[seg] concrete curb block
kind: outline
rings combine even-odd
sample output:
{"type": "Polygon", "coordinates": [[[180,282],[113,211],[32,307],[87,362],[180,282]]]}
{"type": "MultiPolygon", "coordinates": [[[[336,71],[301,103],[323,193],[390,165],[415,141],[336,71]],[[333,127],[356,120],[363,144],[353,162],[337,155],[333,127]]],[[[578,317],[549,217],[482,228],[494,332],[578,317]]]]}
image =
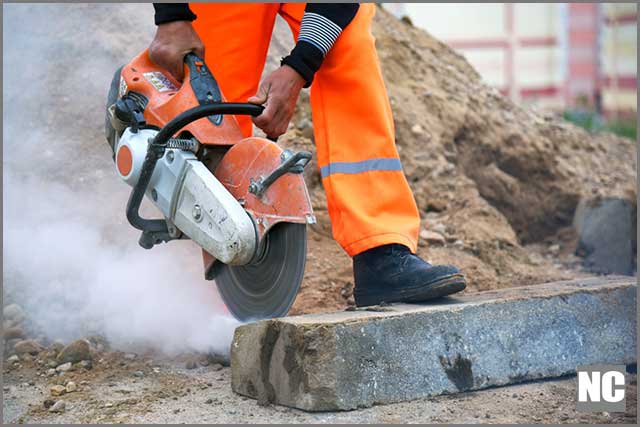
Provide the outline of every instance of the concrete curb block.
{"type": "Polygon", "coordinates": [[[306,315],[256,322],[236,328],[231,352],[232,386],[234,391],[266,403],[275,403],[310,411],[347,410],[383,403],[406,401],[422,397],[477,389],[575,373],[578,365],[601,363],[631,364],[636,362],[636,280],[632,277],[611,277],[578,280],[471,294],[442,300],[426,305],[398,305],[316,315],[306,315]]]}

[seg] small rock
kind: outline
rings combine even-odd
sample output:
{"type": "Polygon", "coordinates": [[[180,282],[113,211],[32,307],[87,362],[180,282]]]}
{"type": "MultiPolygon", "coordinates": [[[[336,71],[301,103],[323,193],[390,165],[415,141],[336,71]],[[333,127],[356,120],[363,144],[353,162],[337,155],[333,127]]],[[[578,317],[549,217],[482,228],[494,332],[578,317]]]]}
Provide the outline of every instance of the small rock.
{"type": "Polygon", "coordinates": [[[304,118],[298,123],[297,128],[299,129],[297,130],[302,130],[312,125],[312,124],[308,119],[304,118]]]}
{"type": "Polygon", "coordinates": [[[460,250],[464,249],[464,243],[463,241],[458,239],[453,242],[453,247],[460,250]]]}
{"type": "Polygon", "coordinates": [[[15,344],[14,348],[15,352],[19,355],[26,355],[24,354],[36,355],[45,349],[34,340],[21,340],[15,344]]]}
{"type": "Polygon", "coordinates": [[[66,392],[69,393],[73,392],[77,390],[77,386],[75,382],[71,381],[69,381],[66,386],[66,392]]]}
{"type": "Polygon", "coordinates": [[[58,372],[66,372],[72,369],[72,364],[71,362],[67,362],[59,365],[54,369],[58,372]]]}
{"type": "Polygon", "coordinates": [[[134,353],[126,353],[124,356],[125,359],[130,360],[135,360],[137,357],[138,356],[134,353]]]}
{"type": "Polygon", "coordinates": [[[55,369],[51,368],[47,370],[46,375],[49,377],[55,376],[57,371],[55,369]]]}
{"type": "Polygon", "coordinates": [[[223,366],[229,366],[229,361],[230,363],[229,357],[214,353],[210,353],[209,355],[208,353],[208,357],[210,364],[213,364],[217,363],[222,365],[223,366]]]}
{"type": "Polygon", "coordinates": [[[24,311],[20,305],[14,303],[9,305],[5,306],[3,310],[3,318],[10,320],[14,323],[19,323],[23,321],[25,317],[24,311]]]}
{"type": "Polygon", "coordinates": [[[19,339],[24,338],[24,331],[21,327],[17,326],[16,326],[5,329],[3,335],[5,340],[15,339],[19,339]]]}
{"type": "Polygon", "coordinates": [[[556,244],[554,244],[550,246],[549,249],[550,252],[556,254],[560,251],[560,245],[556,244]]]}
{"type": "Polygon", "coordinates": [[[197,368],[197,363],[194,361],[192,360],[186,361],[185,368],[190,370],[193,369],[197,368]]]}
{"type": "Polygon", "coordinates": [[[10,364],[16,363],[19,362],[19,357],[16,355],[12,355],[7,359],[7,363],[10,364]]]}
{"type": "Polygon", "coordinates": [[[445,243],[445,239],[444,236],[439,233],[432,231],[423,229],[420,233],[420,238],[431,244],[437,244],[441,245],[445,243]]]}
{"type": "Polygon", "coordinates": [[[50,360],[47,362],[47,366],[50,368],[55,368],[59,365],[58,364],[55,360],[50,360]]]}
{"type": "Polygon", "coordinates": [[[219,371],[224,367],[221,364],[217,363],[216,363],[210,367],[214,371],[219,371]]]}
{"type": "Polygon", "coordinates": [[[424,134],[424,130],[422,128],[420,124],[416,124],[411,127],[411,131],[413,135],[418,136],[424,134]]]}
{"type": "Polygon", "coordinates": [[[61,364],[69,362],[73,363],[78,362],[85,360],[91,360],[92,358],[90,350],[90,345],[88,341],[83,339],[81,339],[71,343],[62,349],[60,353],[57,358],[58,362],[61,364]]]}
{"type": "Polygon", "coordinates": [[[446,227],[445,225],[440,223],[436,223],[429,227],[431,230],[435,232],[443,235],[446,234],[446,227]]]}
{"type": "Polygon", "coordinates": [[[51,399],[46,399],[43,403],[44,408],[47,409],[49,408],[55,404],[55,401],[51,399]]]}
{"type": "Polygon", "coordinates": [[[66,406],[66,405],[65,401],[61,400],[60,400],[56,402],[49,408],[49,412],[56,413],[61,413],[65,412],[66,406]]]}
{"type": "Polygon", "coordinates": [[[314,131],[313,127],[312,122],[307,119],[302,119],[304,120],[301,120],[297,127],[301,132],[301,135],[306,138],[313,140],[314,136],[314,131]]]}
{"type": "Polygon", "coordinates": [[[8,386],[4,386],[3,388],[3,392],[5,393],[9,393],[10,391],[10,387],[8,386]]]}
{"type": "Polygon", "coordinates": [[[133,376],[139,378],[145,377],[144,376],[144,372],[142,371],[136,371],[132,373],[133,376]]]}
{"type": "Polygon", "coordinates": [[[213,399],[210,398],[206,400],[205,403],[207,404],[211,404],[213,403],[213,399]]]}
{"type": "Polygon", "coordinates": [[[93,365],[93,364],[91,360],[84,360],[79,363],[79,366],[83,368],[88,370],[92,369],[93,365]]]}
{"type": "Polygon", "coordinates": [[[56,356],[61,352],[64,347],[64,345],[63,343],[59,341],[55,341],[49,348],[50,352],[56,356]]]}
{"type": "Polygon", "coordinates": [[[102,352],[109,349],[109,344],[105,337],[98,335],[94,335],[92,336],[86,337],[85,341],[87,341],[92,349],[98,352],[102,352]]]}
{"type": "Polygon", "coordinates": [[[66,393],[66,389],[64,386],[56,384],[57,385],[53,385],[50,387],[50,391],[51,395],[56,396],[60,396],[66,393]]]}
{"type": "Polygon", "coordinates": [[[35,356],[32,356],[32,355],[28,353],[24,353],[20,355],[20,360],[23,361],[31,361],[33,360],[35,356]]]}
{"type": "Polygon", "coordinates": [[[180,409],[174,409],[173,412],[174,414],[178,414],[180,411],[180,409]]]}

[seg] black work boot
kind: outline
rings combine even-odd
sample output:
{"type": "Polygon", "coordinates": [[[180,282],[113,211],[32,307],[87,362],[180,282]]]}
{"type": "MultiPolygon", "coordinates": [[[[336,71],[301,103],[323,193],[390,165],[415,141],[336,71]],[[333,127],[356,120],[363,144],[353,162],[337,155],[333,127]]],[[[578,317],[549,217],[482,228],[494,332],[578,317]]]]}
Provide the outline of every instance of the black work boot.
{"type": "Polygon", "coordinates": [[[353,264],[355,283],[354,298],[357,306],[364,306],[377,305],[381,303],[403,302],[408,303],[421,302],[440,297],[461,291],[466,287],[465,279],[461,272],[455,267],[450,265],[431,265],[412,253],[406,246],[398,244],[390,244],[370,249],[353,257],[353,264]]]}

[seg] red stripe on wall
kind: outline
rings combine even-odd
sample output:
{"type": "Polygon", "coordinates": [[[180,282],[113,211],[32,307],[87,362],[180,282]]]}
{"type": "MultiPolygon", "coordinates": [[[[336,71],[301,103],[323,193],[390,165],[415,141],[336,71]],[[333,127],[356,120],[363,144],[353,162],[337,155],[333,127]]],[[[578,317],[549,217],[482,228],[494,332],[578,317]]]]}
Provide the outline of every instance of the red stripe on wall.
{"type": "MultiPolygon", "coordinates": [[[[617,88],[618,87],[622,89],[626,89],[637,90],[637,76],[618,76],[616,79],[617,88]]],[[[604,78],[603,85],[608,88],[614,86],[613,78],[612,76],[608,76],[604,78]]]]}
{"type": "MultiPolygon", "coordinates": [[[[494,48],[508,48],[509,44],[508,40],[500,38],[477,38],[473,39],[445,40],[446,44],[456,49],[471,49],[494,48]]],[[[555,37],[550,36],[548,37],[527,37],[518,39],[518,44],[523,47],[548,47],[556,45],[557,41],[555,37]]]]}
{"type": "Polygon", "coordinates": [[[559,95],[561,92],[560,88],[556,86],[544,86],[546,87],[528,88],[523,88],[519,91],[522,98],[540,97],[551,97],[559,95]]]}
{"type": "Polygon", "coordinates": [[[489,48],[506,48],[508,45],[508,41],[501,39],[486,39],[478,38],[480,39],[456,40],[450,40],[445,42],[450,46],[456,49],[466,49],[489,48]]]}
{"type": "Polygon", "coordinates": [[[547,47],[554,46],[558,43],[555,37],[550,36],[548,37],[537,37],[523,38],[519,39],[519,44],[524,47],[547,47]]]}
{"type": "Polygon", "coordinates": [[[606,16],[604,20],[607,25],[611,25],[615,23],[620,24],[632,24],[630,23],[636,24],[638,21],[637,15],[636,13],[632,13],[630,14],[625,14],[614,17],[606,16]]]}

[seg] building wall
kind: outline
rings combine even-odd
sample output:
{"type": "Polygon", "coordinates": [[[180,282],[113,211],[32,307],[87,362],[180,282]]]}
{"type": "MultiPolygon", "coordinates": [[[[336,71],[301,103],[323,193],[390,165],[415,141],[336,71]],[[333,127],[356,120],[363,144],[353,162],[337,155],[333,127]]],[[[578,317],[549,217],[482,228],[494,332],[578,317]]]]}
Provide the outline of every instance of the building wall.
{"type": "Polygon", "coordinates": [[[635,115],[637,104],[637,4],[627,4],[611,3],[603,5],[603,23],[600,38],[602,49],[602,77],[601,88],[603,109],[611,116],[624,116],[635,115]]]}
{"type": "Polygon", "coordinates": [[[635,109],[637,8],[636,4],[556,3],[484,3],[480,4],[450,3],[393,3],[384,6],[398,16],[408,16],[414,25],[423,28],[462,53],[480,73],[486,81],[517,102],[556,109],[585,104],[604,108],[608,112],[635,109]]]}

